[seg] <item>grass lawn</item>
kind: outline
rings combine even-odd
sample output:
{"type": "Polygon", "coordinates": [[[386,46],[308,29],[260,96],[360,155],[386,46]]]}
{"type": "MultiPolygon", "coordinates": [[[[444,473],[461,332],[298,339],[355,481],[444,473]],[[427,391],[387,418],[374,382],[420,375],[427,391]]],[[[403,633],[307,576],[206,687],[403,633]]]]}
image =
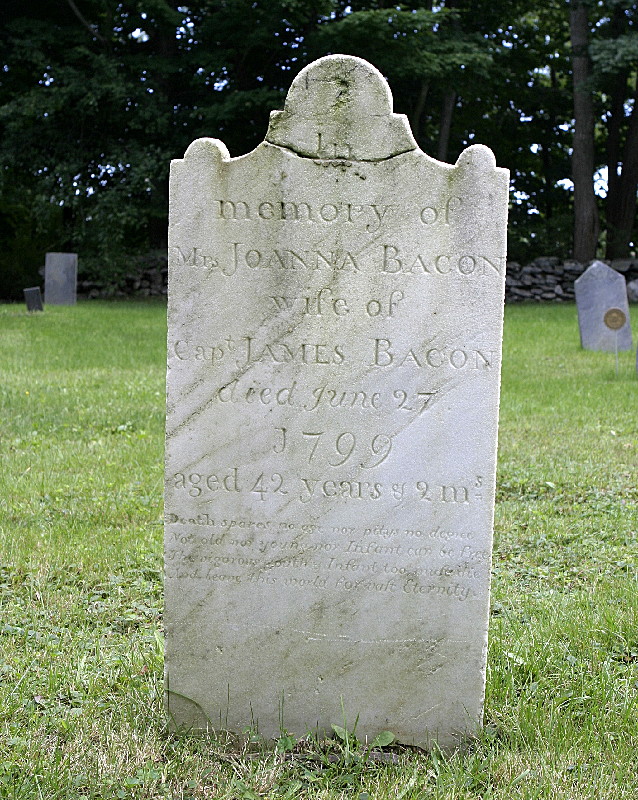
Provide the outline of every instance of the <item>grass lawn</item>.
{"type": "Polygon", "coordinates": [[[19,305],[0,305],[0,798],[46,800],[62,798],[334,798],[415,800],[421,798],[629,799],[638,797],[638,390],[634,353],[620,353],[618,377],[613,354],[581,351],[574,305],[512,306],[506,309],[491,630],[484,734],[463,753],[447,757],[391,747],[388,761],[367,759],[361,745],[349,739],[324,746],[281,738],[276,751],[264,754],[258,741],[239,742],[168,735],[162,710],[161,523],[164,398],[165,308],[161,303],[90,303],[29,315],[19,305]]]}

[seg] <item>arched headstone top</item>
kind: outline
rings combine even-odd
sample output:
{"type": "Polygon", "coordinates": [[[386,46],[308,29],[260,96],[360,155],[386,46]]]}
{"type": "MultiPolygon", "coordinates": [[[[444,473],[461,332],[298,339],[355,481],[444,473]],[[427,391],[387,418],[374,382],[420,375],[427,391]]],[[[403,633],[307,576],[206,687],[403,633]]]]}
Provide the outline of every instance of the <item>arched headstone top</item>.
{"type": "Polygon", "coordinates": [[[378,161],[418,149],[405,115],[393,114],[392,95],[386,80],[378,70],[363,59],[345,55],[331,55],[317,60],[302,70],[292,83],[285,102],[284,110],[271,112],[266,141],[291,150],[302,156],[316,159],[378,161]]]}

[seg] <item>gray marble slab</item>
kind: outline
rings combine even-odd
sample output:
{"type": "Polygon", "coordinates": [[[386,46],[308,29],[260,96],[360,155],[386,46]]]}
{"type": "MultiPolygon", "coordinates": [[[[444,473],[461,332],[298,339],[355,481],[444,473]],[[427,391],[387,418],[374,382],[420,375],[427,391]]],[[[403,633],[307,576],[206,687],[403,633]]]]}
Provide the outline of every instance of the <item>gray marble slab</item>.
{"type": "Polygon", "coordinates": [[[75,305],[77,296],[77,274],[78,256],[74,253],[47,253],[45,263],[45,304],[52,305],[75,305]]]}

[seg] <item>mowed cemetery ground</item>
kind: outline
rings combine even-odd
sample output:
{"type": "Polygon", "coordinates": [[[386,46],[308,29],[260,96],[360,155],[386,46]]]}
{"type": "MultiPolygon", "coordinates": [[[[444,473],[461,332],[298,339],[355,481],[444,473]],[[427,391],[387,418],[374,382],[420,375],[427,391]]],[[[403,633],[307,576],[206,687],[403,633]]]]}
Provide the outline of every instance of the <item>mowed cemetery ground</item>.
{"type": "MultiPolygon", "coordinates": [[[[620,353],[618,376],[613,354],[581,351],[574,305],[510,306],[506,310],[491,622],[484,733],[461,754],[428,754],[389,745],[384,760],[356,739],[355,720],[344,719],[331,741],[282,736],[266,744],[250,729],[244,739],[167,734],[162,707],[162,513],[165,329],[166,310],[162,303],[95,302],[28,315],[21,305],[0,306],[0,798],[49,800],[56,798],[346,798],[365,800],[433,798],[626,799],[638,797],[638,387],[634,353],[620,353]]],[[[383,662],[370,664],[370,670],[384,670],[383,662]]]]}

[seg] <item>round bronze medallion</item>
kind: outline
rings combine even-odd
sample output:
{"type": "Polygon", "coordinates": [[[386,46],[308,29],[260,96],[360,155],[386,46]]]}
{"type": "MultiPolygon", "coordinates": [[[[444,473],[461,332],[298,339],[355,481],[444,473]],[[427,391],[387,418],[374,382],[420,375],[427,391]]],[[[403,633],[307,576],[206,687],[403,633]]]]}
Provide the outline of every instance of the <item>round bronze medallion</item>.
{"type": "Polygon", "coordinates": [[[607,327],[612,330],[618,330],[624,326],[626,322],[626,315],[624,311],[618,308],[610,308],[605,313],[604,318],[604,322],[607,327]]]}

